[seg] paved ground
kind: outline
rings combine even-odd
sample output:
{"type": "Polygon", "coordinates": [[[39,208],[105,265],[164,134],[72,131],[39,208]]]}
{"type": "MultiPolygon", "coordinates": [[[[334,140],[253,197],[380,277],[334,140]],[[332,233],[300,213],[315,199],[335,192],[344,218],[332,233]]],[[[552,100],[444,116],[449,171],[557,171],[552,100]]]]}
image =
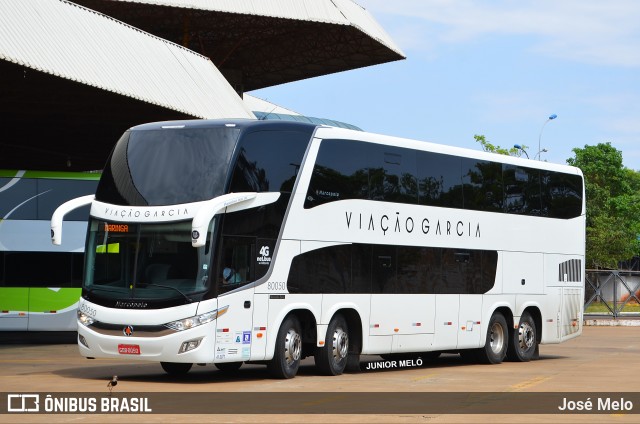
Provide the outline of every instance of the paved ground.
{"type": "MultiPolygon", "coordinates": [[[[190,395],[182,392],[210,393],[214,397],[220,393],[237,392],[237,400],[245,405],[238,413],[221,415],[0,415],[0,422],[272,422],[410,422],[545,422],[614,423],[640,422],[640,329],[636,326],[586,326],[582,336],[562,344],[540,346],[540,360],[527,363],[505,363],[493,366],[464,363],[457,355],[446,355],[434,363],[423,366],[366,371],[334,377],[323,377],[316,375],[312,360],[306,360],[297,377],[291,380],[274,380],[269,378],[263,366],[245,366],[233,377],[226,376],[212,366],[196,367],[184,378],[177,379],[167,376],[157,364],[133,363],[111,360],[88,360],[79,356],[75,344],[23,344],[18,340],[0,339],[0,391],[14,393],[53,392],[70,392],[107,394],[107,383],[113,375],[118,375],[119,382],[113,393],[135,393],[141,396],[154,392],[175,392],[175,404],[187,403],[190,395]],[[500,401],[511,402],[508,407],[513,410],[513,402],[522,402],[522,410],[529,410],[534,399],[517,397],[526,393],[551,393],[560,405],[566,393],[583,392],[585,398],[604,394],[615,398],[620,393],[635,401],[631,411],[581,415],[548,414],[525,415],[516,413],[500,414],[500,401]],[[415,393],[416,399],[427,394],[444,393],[445,398],[439,398],[452,413],[404,413],[400,410],[389,414],[340,414],[338,403],[359,392],[370,394],[373,405],[389,396],[415,393]],[[309,409],[322,408],[323,414],[291,415],[239,413],[251,410],[252,400],[258,402],[265,399],[251,393],[273,394],[280,403],[292,402],[300,392],[323,392],[327,396],[319,396],[318,401],[309,403],[309,409]],[[486,402],[493,413],[481,415],[459,414],[464,408],[446,401],[446,394],[481,394],[480,402],[486,402]]],[[[379,361],[380,357],[365,357],[362,362],[379,361]]]]}

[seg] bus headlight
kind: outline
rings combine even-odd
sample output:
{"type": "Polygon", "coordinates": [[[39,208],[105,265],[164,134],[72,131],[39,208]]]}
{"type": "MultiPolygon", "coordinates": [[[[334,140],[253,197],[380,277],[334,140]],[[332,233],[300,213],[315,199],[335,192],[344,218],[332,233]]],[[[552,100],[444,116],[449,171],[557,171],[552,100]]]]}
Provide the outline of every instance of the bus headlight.
{"type": "Polygon", "coordinates": [[[172,329],[176,331],[182,331],[190,329],[213,321],[222,315],[227,312],[228,309],[228,305],[224,307],[216,310],[185,319],[175,321],[165,324],[166,327],[172,329]]]}
{"type": "Polygon", "coordinates": [[[77,312],[77,317],[79,322],[85,326],[89,326],[93,324],[95,321],[93,318],[79,310],[77,312]]]}

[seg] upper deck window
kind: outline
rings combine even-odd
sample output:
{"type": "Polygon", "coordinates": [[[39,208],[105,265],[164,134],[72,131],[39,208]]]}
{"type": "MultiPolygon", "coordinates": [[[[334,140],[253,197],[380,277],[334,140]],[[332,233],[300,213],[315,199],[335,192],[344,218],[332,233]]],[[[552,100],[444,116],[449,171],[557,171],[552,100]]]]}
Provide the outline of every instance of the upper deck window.
{"type": "Polygon", "coordinates": [[[226,127],[212,128],[178,128],[138,130],[126,132],[117,144],[107,165],[96,194],[97,200],[118,205],[147,206],[159,206],[208,200],[223,194],[232,154],[240,131],[239,129],[226,127]]]}
{"type": "Polygon", "coordinates": [[[269,125],[253,123],[247,126],[206,126],[136,129],[126,132],[117,144],[108,162],[97,190],[96,199],[106,203],[131,206],[160,206],[205,201],[229,192],[255,192],[270,191],[291,192],[311,136],[315,127],[295,125],[269,125]]]}
{"type": "Polygon", "coordinates": [[[490,161],[352,140],[327,139],[322,141],[303,207],[312,208],[330,202],[353,199],[362,199],[503,213],[566,219],[579,216],[582,212],[582,179],[579,175],[512,165],[490,161]]]}
{"type": "Polygon", "coordinates": [[[238,151],[232,178],[230,185],[229,192],[261,192],[265,191],[278,192],[291,192],[311,136],[311,129],[307,127],[306,131],[278,130],[266,130],[254,131],[243,134],[238,144],[238,151]]]}

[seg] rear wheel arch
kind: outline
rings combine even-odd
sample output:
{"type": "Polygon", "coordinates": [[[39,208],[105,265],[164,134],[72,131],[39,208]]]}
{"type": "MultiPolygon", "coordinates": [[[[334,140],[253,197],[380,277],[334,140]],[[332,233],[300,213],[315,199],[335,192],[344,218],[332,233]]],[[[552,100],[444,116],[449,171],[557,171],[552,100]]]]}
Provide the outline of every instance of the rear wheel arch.
{"type": "Polygon", "coordinates": [[[350,341],[349,348],[349,354],[360,354],[363,346],[363,338],[362,321],[360,315],[355,309],[349,308],[344,308],[336,311],[336,314],[341,314],[346,321],[349,331],[349,337],[350,341]]]}
{"type": "Polygon", "coordinates": [[[301,326],[303,350],[302,354],[303,358],[308,356],[313,355],[317,337],[317,322],[313,313],[307,309],[294,309],[288,313],[284,320],[290,316],[293,316],[297,318],[301,326]]]}

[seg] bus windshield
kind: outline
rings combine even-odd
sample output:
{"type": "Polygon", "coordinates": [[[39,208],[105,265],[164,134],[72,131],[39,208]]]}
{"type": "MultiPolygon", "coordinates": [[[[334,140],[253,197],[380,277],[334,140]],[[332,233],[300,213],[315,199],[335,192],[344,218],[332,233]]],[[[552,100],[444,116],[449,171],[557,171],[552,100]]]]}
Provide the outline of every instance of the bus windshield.
{"type": "MultiPolygon", "coordinates": [[[[103,298],[118,299],[170,299],[183,297],[186,302],[191,302],[190,294],[204,292],[208,287],[212,253],[211,244],[211,229],[208,234],[208,244],[197,249],[191,246],[190,231],[191,221],[156,224],[140,224],[107,222],[93,218],[90,222],[86,250],[86,262],[83,288],[103,298]]],[[[210,227],[215,227],[215,217],[210,227]]]]}

